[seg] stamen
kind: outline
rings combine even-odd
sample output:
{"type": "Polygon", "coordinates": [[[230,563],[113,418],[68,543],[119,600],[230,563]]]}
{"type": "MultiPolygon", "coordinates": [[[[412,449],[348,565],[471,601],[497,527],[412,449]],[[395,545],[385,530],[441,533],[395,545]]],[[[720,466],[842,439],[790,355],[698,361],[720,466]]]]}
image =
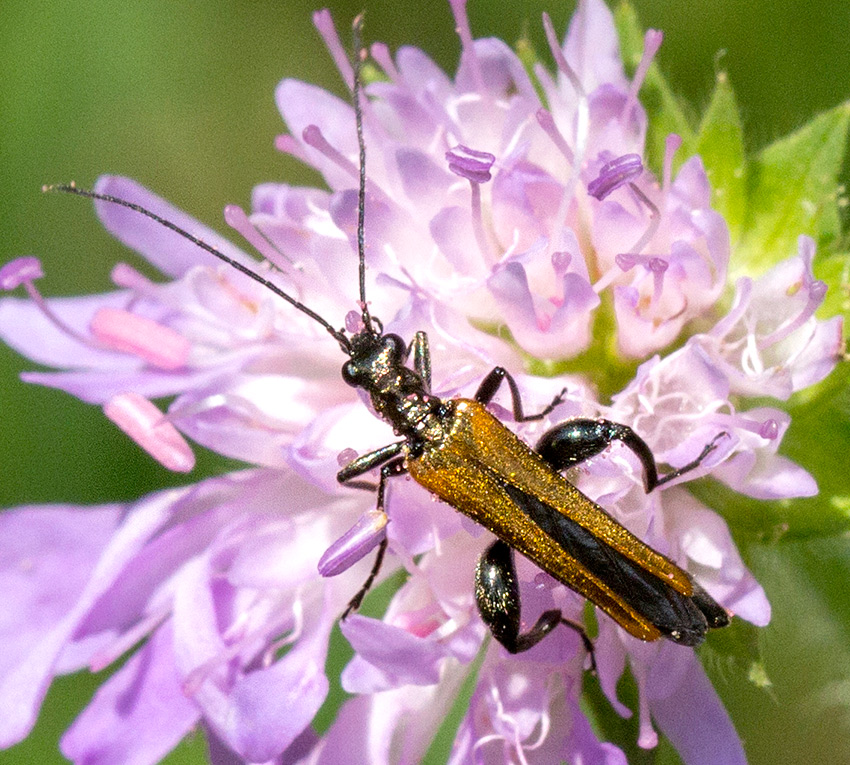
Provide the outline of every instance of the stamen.
{"type": "Polygon", "coordinates": [[[456,174],[469,180],[471,189],[472,224],[477,243],[480,251],[485,259],[490,251],[487,244],[487,240],[484,228],[480,185],[491,180],[490,170],[495,161],[495,156],[488,152],[474,150],[465,146],[459,145],[444,154],[449,164],[449,169],[456,174]]]}
{"type": "Polygon", "coordinates": [[[486,94],[480,62],[475,52],[468,16],[466,12],[466,0],[449,0],[452,11],[456,24],[456,31],[461,41],[462,47],[461,57],[467,56],[470,64],[476,91],[480,94],[486,94]]]}
{"type": "Polygon", "coordinates": [[[669,261],[664,258],[658,256],[642,255],[635,253],[620,253],[615,258],[615,263],[623,272],[627,272],[638,265],[642,266],[653,275],[653,300],[657,301],[659,298],[663,289],[663,277],[669,266],[669,261]]]}
{"type": "Polygon", "coordinates": [[[347,159],[325,139],[320,129],[317,125],[311,124],[304,128],[302,136],[305,143],[320,152],[353,177],[357,177],[358,173],[357,169],[354,164],[347,159]]]}
{"type": "Polygon", "coordinates": [[[551,256],[551,263],[554,271],[559,277],[565,275],[572,259],[572,254],[565,251],[554,251],[551,256]]]}
{"type": "Polygon", "coordinates": [[[566,140],[556,126],[551,112],[542,107],[536,111],[536,117],[539,124],[544,131],[550,138],[558,149],[564,156],[571,166],[574,161],[574,155],[566,140]]]}
{"type": "Polygon", "coordinates": [[[569,80],[576,92],[581,97],[586,97],[583,86],[578,76],[567,61],[558,40],[554,27],[548,14],[544,12],[542,16],[543,25],[550,50],[558,68],[569,80]]]}
{"type": "Polygon", "coordinates": [[[161,412],[156,406],[139,394],[130,392],[116,395],[104,405],[104,414],[136,443],[162,465],[175,472],[188,472],[193,469],[195,461],[194,455],[190,447],[173,425],[165,421],[161,412]]]}
{"type": "Polygon", "coordinates": [[[590,195],[601,201],[617,189],[638,177],[644,170],[640,155],[631,153],[613,159],[603,165],[596,178],[589,183],[587,189],[590,195]]]}
{"type": "Polygon", "coordinates": [[[307,154],[304,150],[302,145],[294,139],[294,137],[288,134],[281,134],[276,137],[274,143],[276,149],[281,152],[289,155],[305,164],[309,164],[309,159],[307,154]]]}
{"type": "Polygon", "coordinates": [[[350,90],[353,86],[354,74],[347,54],[341,43],[335,28],[330,10],[324,9],[314,13],[313,18],[314,25],[324,41],[346,85],[350,90]]]}
{"type": "Polygon", "coordinates": [[[758,339],[758,348],[764,349],[783,340],[806,323],[813,315],[823,301],[828,288],[825,282],[820,280],[810,279],[807,266],[801,285],[794,285],[808,290],[808,299],[796,317],[793,317],[768,335],[758,339]]]}
{"type": "Polygon", "coordinates": [[[116,350],[137,356],[151,365],[164,370],[174,370],[185,366],[192,346],[186,338],[171,328],[152,320],[127,311],[111,308],[101,308],[95,314],[90,323],[90,330],[103,348],[116,350]]]}
{"type": "Polygon", "coordinates": [[[577,95],[577,102],[575,148],[575,153],[580,160],[584,156],[584,152],[589,133],[589,108],[587,95],[578,76],[568,63],[560,45],[549,15],[544,12],[542,17],[544,29],[549,47],[558,68],[567,78],[572,85],[577,95]]]}
{"type": "Polygon", "coordinates": [[[401,76],[393,60],[387,45],[383,43],[373,43],[370,48],[370,53],[372,58],[383,70],[392,81],[397,82],[401,81],[401,76]]]}
{"type": "Polygon", "coordinates": [[[767,440],[772,440],[777,437],[779,430],[778,422],[775,419],[771,418],[764,421],[761,425],[758,432],[761,437],[767,440]]]}
{"type": "Polygon", "coordinates": [[[628,97],[624,106],[622,114],[624,121],[628,119],[637,103],[637,95],[645,79],[648,69],[658,50],[663,40],[663,34],[660,30],[648,29],[644,37],[644,49],[629,90],[628,97]]]}
{"type": "Polygon", "coordinates": [[[639,254],[643,249],[653,238],[660,224],[660,212],[658,208],[640,189],[635,183],[629,182],[629,187],[637,197],[647,208],[650,214],[650,221],[647,228],[639,239],[629,250],[639,254]]]}
{"type": "Polygon", "coordinates": [[[12,290],[22,285],[33,302],[50,322],[65,334],[88,347],[97,348],[101,346],[72,328],[61,319],[51,308],[34,284],[35,280],[43,277],[43,272],[39,259],[32,256],[25,256],[11,261],[0,268],[0,288],[7,290],[12,290]]]}
{"type": "Polygon", "coordinates": [[[357,522],[326,550],[318,564],[318,570],[321,576],[326,577],[335,576],[345,571],[364,557],[386,537],[385,529],[388,522],[388,518],[385,512],[372,509],[363,514],[357,522]]]}
{"type": "Polygon", "coordinates": [[[492,178],[490,170],[495,162],[496,157],[491,153],[472,149],[463,145],[458,145],[445,153],[445,157],[449,164],[450,171],[476,184],[488,182],[492,178]]]}
{"type": "Polygon", "coordinates": [[[648,268],[653,277],[654,290],[653,299],[658,302],[663,290],[663,278],[665,273],[669,266],[669,262],[665,259],[658,257],[653,257],[649,259],[648,268]]]}
{"type": "Polygon", "coordinates": [[[33,256],[23,256],[15,259],[3,265],[0,269],[0,289],[11,291],[22,285],[28,284],[43,277],[44,273],[39,259],[33,256]]]}
{"type": "Polygon", "coordinates": [[[665,140],[665,149],[663,167],[662,186],[662,190],[665,195],[668,192],[672,182],[672,168],[674,156],[682,144],[683,140],[678,134],[669,134],[665,140]]]}
{"type": "Polygon", "coordinates": [[[292,260],[275,248],[268,240],[252,223],[242,208],[237,205],[230,204],[224,208],[224,218],[226,223],[243,237],[247,241],[267,260],[281,271],[287,273],[291,270],[292,260]]]}
{"type": "Polygon", "coordinates": [[[155,287],[154,283],[131,265],[119,262],[113,268],[110,275],[111,280],[116,286],[133,290],[139,292],[146,292],[155,287]]]}

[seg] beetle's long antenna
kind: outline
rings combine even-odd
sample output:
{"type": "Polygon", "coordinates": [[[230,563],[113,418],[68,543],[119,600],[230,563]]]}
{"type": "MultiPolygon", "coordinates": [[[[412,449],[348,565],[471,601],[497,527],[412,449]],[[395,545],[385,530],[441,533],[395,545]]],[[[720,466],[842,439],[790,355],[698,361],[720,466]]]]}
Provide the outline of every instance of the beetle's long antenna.
{"type": "Polygon", "coordinates": [[[181,236],[252,279],[267,288],[318,323],[336,340],[345,353],[350,353],[351,348],[349,340],[342,331],[336,329],[328,322],[305,305],[288,294],[259,274],[231,258],[207,243],[191,234],[182,228],[141,206],[118,197],[82,189],[73,184],[43,186],[44,192],[57,191],[116,204],[140,213],[181,236]]]}
{"type": "Polygon", "coordinates": [[[369,312],[366,299],[365,252],[365,207],[366,185],[366,152],[363,131],[363,117],[360,98],[362,89],[362,55],[361,48],[363,17],[362,12],[353,20],[353,85],[352,96],[356,122],[356,128],[359,151],[359,178],[358,201],[357,241],[359,268],[359,288],[362,320],[365,328],[371,332],[372,326],[372,319],[369,312]]]}

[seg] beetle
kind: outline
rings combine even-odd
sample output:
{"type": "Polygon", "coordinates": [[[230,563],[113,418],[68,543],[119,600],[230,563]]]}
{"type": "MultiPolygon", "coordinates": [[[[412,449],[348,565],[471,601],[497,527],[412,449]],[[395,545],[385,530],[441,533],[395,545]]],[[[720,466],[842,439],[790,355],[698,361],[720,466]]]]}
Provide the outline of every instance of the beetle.
{"type": "MultiPolygon", "coordinates": [[[[564,390],[541,412],[525,415],[517,383],[506,369],[497,366],[483,379],[474,397],[446,399],[431,394],[431,363],[427,335],[419,331],[408,345],[399,335],[384,332],[382,323],[370,314],[366,298],[364,229],[366,193],[366,169],[361,106],[361,55],[354,55],[353,97],[359,153],[357,245],[359,269],[359,327],[353,330],[339,329],[270,281],[167,220],[127,200],[66,185],[49,188],[125,206],[164,225],[267,288],[325,328],[348,357],[341,370],[344,382],[367,393],[376,412],[391,425],[400,440],[354,459],[337,473],[340,484],[377,489],[377,511],[384,513],[386,483],[392,478],[406,473],[427,490],[497,536],[480,557],[474,573],[475,598],[480,615],[497,641],[513,654],[529,650],[561,623],[578,631],[592,657],[592,648],[582,626],[565,619],[559,609],[546,610],[527,631],[523,631],[514,553],[519,552],[552,577],[594,603],[633,636],[647,642],[663,637],[683,645],[697,646],[709,629],[728,625],[731,615],[674,562],[644,543],[566,479],[561,472],[595,456],[617,440],[635,453],[643,468],[647,493],[697,467],[716,448],[721,432],[689,463],[661,476],[649,446],[628,426],[602,419],[572,419],[551,428],[532,449],[486,409],[504,382],[509,389],[515,422],[543,419],[562,401],[564,390]],[[380,469],[377,487],[361,478],[374,469],[380,469]]],[[[357,609],[378,574],[388,543],[382,538],[369,577],[348,605],[342,618],[357,609]]]]}

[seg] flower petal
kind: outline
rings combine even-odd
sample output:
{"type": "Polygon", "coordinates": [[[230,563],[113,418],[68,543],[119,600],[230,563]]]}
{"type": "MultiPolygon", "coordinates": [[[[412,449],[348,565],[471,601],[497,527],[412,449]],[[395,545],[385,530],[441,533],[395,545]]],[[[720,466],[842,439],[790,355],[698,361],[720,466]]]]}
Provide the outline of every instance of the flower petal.
{"type": "Polygon", "coordinates": [[[119,670],[102,685],[89,704],[62,738],[60,746],[63,754],[74,762],[84,762],[90,765],[112,765],[119,762],[128,765],[152,765],[160,761],[195,725],[201,715],[197,706],[185,696],[175,669],[171,627],[165,625],[119,670]]]}

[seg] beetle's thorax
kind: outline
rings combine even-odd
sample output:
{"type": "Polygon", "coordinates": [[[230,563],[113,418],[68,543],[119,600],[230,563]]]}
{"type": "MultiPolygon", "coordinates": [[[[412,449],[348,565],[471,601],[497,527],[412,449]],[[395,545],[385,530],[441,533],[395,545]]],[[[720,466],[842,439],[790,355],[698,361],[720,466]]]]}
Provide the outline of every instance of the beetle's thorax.
{"type": "Polygon", "coordinates": [[[413,451],[424,442],[441,437],[445,429],[450,402],[445,402],[427,392],[425,384],[419,374],[405,365],[408,352],[404,342],[396,335],[363,331],[352,337],[350,358],[343,368],[343,377],[348,384],[364,390],[369,394],[374,408],[393,428],[395,433],[409,440],[413,451]]]}

